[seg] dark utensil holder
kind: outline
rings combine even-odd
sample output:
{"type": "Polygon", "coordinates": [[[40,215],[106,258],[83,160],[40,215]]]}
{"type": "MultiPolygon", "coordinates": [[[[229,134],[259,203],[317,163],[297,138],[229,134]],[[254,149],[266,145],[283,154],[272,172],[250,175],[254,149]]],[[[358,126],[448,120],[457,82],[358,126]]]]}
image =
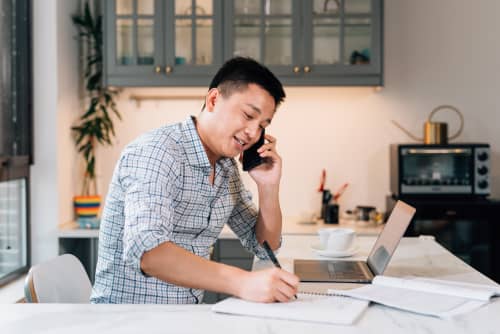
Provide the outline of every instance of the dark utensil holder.
{"type": "Polygon", "coordinates": [[[325,206],[325,215],[324,220],[325,224],[338,224],[339,222],[339,205],[337,204],[329,204],[325,206]]]}

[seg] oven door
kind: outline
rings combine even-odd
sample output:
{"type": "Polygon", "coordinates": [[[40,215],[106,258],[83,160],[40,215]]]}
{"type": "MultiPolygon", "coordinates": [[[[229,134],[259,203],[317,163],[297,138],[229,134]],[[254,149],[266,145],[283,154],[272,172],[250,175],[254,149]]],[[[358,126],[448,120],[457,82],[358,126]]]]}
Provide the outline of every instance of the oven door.
{"type": "Polygon", "coordinates": [[[473,190],[473,178],[472,172],[473,164],[473,150],[470,148],[437,148],[430,147],[426,148],[402,148],[400,152],[400,172],[401,194],[420,194],[424,195],[437,194],[472,194],[473,190]]]}

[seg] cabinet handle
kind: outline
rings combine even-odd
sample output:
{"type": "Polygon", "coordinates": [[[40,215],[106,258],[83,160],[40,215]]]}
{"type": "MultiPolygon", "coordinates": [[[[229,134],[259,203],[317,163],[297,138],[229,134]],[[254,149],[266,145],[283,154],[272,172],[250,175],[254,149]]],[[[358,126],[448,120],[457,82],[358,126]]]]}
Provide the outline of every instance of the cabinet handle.
{"type": "Polygon", "coordinates": [[[168,74],[170,74],[173,70],[172,66],[168,65],[165,67],[165,72],[168,74]]]}
{"type": "Polygon", "coordinates": [[[305,66],[304,68],[304,72],[307,73],[311,72],[311,68],[309,66],[305,66]]]}
{"type": "Polygon", "coordinates": [[[9,158],[4,158],[0,157],[0,168],[3,167],[8,167],[9,165],[9,158]]]}
{"type": "Polygon", "coordinates": [[[298,66],[294,66],[293,71],[295,73],[299,73],[300,71],[300,67],[298,66]]]}
{"type": "Polygon", "coordinates": [[[156,66],[155,69],[155,73],[159,74],[161,71],[161,67],[160,66],[156,66]]]}

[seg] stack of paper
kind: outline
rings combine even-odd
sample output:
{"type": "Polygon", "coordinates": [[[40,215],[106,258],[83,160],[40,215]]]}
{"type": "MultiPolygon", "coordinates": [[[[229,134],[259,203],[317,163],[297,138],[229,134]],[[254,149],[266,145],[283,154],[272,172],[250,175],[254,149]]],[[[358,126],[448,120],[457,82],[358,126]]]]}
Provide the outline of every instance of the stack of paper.
{"type": "Polygon", "coordinates": [[[363,312],[368,306],[369,302],[367,301],[337,296],[319,295],[304,293],[299,293],[297,300],[292,301],[285,303],[259,303],[246,301],[235,298],[229,298],[218,303],[212,307],[212,311],[221,313],[280,319],[338,324],[348,325],[353,323],[363,312]]]}
{"type": "Polygon", "coordinates": [[[471,311],[487,303],[494,296],[500,296],[500,286],[495,286],[447,281],[434,279],[413,277],[405,278],[399,278],[384,276],[376,276],[372,284],[359,288],[351,290],[329,290],[329,293],[340,294],[358,299],[370,301],[392,307],[422,314],[443,317],[448,317],[453,316],[471,311]]]}

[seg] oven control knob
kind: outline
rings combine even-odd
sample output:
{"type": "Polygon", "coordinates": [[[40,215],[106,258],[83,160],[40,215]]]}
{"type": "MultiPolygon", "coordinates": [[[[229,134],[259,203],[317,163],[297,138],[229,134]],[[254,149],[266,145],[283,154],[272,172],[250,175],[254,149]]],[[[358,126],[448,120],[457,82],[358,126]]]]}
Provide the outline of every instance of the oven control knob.
{"type": "Polygon", "coordinates": [[[488,168],[486,166],[483,166],[479,167],[477,171],[479,175],[486,175],[488,172],[488,168]]]}
{"type": "Polygon", "coordinates": [[[489,185],[487,181],[486,180],[482,180],[478,182],[478,187],[481,189],[486,189],[489,185]]]}
{"type": "Polygon", "coordinates": [[[486,161],[489,157],[488,153],[486,152],[483,152],[479,153],[477,157],[479,161],[486,161]]]}

